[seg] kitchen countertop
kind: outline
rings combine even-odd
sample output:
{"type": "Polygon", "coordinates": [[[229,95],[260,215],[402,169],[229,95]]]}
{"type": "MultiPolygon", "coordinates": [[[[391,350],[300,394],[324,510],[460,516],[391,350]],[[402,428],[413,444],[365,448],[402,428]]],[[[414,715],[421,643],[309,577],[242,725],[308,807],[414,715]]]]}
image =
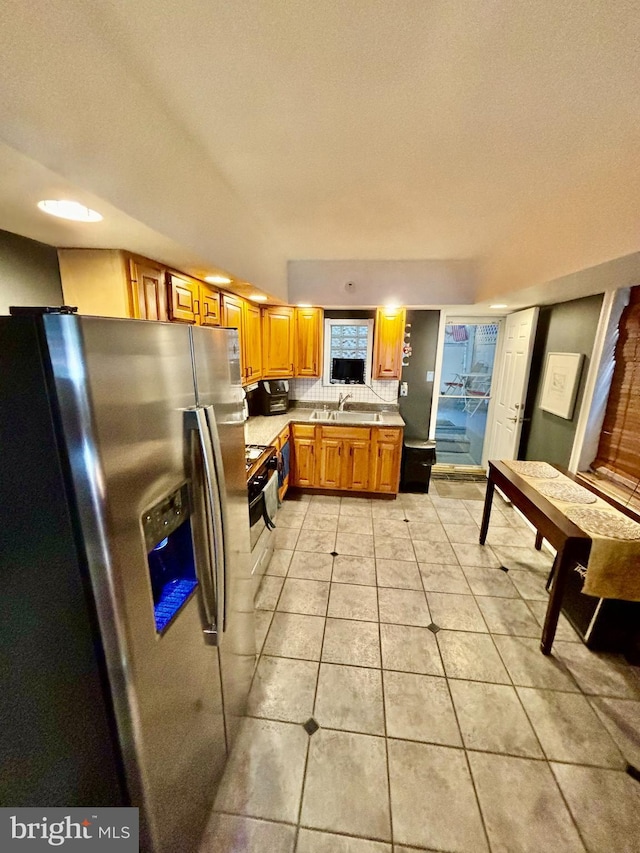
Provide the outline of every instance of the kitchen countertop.
{"type": "MultiPolygon", "coordinates": [[[[252,416],[245,423],[245,443],[250,444],[256,444],[267,445],[272,444],[282,429],[290,423],[309,423],[311,413],[321,407],[322,404],[315,408],[292,407],[286,414],[267,416],[252,416]]],[[[364,423],[360,421],[354,421],[351,425],[348,420],[341,421],[340,426],[383,427],[404,427],[405,423],[400,415],[396,412],[383,412],[376,410],[382,419],[373,423],[364,423]]],[[[335,422],[318,420],[313,419],[312,423],[328,426],[339,426],[335,422]]],[[[360,415],[363,410],[357,410],[356,414],[360,415]]],[[[346,408],[345,413],[350,412],[346,408]]]]}

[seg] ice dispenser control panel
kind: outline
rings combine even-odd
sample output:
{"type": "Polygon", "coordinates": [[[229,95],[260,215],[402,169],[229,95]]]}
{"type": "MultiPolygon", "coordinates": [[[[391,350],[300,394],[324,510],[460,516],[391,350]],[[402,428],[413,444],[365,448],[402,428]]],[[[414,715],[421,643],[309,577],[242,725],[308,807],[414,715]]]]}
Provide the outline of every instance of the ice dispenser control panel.
{"type": "Polygon", "coordinates": [[[149,509],[143,516],[143,528],[148,552],[162,540],[173,533],[179,525],[191,515],[187,482],[181,487],[149,509]]]}
{"type": "Polygon", "coordinates": [[[157,633],[163,633],[190,597],[197,585],[190,517],[191,513],[188,484],[187,482],[143,513],[142,519],[153,599],[155,624],[157,633]]]}

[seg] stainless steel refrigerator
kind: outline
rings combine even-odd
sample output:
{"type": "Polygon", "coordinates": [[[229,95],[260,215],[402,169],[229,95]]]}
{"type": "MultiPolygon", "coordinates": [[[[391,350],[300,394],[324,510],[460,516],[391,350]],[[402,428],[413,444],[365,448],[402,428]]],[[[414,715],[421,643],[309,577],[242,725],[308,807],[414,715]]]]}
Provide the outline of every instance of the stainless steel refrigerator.
{"type": "Polygon", "coordinates": [[[141,807],[142,849],[160,853],[194,850],[213,800],[216,785],[246,701],[255,659],[242,400],[237,331],[141,321],[105,319],[34,309],[0,320],[0,494],[3,510],[0,564],[0,806],[135,805],[141,807]]]}

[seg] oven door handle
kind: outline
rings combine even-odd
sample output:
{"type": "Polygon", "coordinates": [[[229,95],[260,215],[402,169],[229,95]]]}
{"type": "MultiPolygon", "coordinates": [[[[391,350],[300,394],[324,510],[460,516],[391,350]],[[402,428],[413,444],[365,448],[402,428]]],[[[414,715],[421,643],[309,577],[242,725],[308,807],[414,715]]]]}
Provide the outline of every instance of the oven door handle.
{"type": "Polygon", "coordinates": [[[265,522],[267,529],[271,530],[275,529],[276,525],[270,517],[267,510],[266,504],[266,500],[264,500],[264,494],[263,497],[263,518],[265,522]]]}

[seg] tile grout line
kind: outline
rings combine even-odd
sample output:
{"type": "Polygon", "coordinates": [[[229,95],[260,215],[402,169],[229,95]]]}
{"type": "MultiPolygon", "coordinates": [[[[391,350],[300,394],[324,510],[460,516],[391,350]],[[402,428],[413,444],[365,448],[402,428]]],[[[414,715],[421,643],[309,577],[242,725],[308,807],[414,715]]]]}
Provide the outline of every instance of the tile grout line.
{"type": "MultiPolygon", "coordinates": [[[[435,635],[436,645],[445,679],[448,694],[458,730],[467,768],[473,789],[476,802],[487,844],[487,849],[491,851],[491,844],[486,824],[485,817],[481,805],[474,777],[472,771],[464,737],[460,723],[449,680],[447,676],[447,672],[437,636],[439,630],[435,635]]],[[[429,606],[428,598],[425,588],[424,593],[427,600],[427,605],[429,606]]],[[[429,611],[431,616],[431,608],[429,607],[429,611]]]]}
{"type": "Polygon", "coordinates": [[[379,598],[377,580],[377,565],[375,569],[376,579],[376,604],[378,611],[378,637],[381,667],[380,668],[380,677],[382,697],[382,705],[384,736],[388,803],[389,813],[390,843],[393,851],[395,844],[393,822],[392,800],[390,774],[389,745],[389,739],[387,725],[386,696],[386,686],[384,674],[383,660],[381,623],[380,619],[379,598]]]}
{"type": "MultiPolygon", "coordinates": [[[[315,720],[316,706],[322,662],[322,656],[326,631],[331,588],[331,579],[333,576],[333,565],[336,557],[332,557],[331,577],[329,581],[329,592],[326,603],[322,636],[320,647],[317,674],[311,713],[311,717],[315,720]]],[[[296,826],[293,851],[297,850],[300,829],[303,804],[307,779],[307,774],[312,735],[308,735],[304,768],[303,772],[302,783],[298,813],[298,818],[296,826]]]]}

